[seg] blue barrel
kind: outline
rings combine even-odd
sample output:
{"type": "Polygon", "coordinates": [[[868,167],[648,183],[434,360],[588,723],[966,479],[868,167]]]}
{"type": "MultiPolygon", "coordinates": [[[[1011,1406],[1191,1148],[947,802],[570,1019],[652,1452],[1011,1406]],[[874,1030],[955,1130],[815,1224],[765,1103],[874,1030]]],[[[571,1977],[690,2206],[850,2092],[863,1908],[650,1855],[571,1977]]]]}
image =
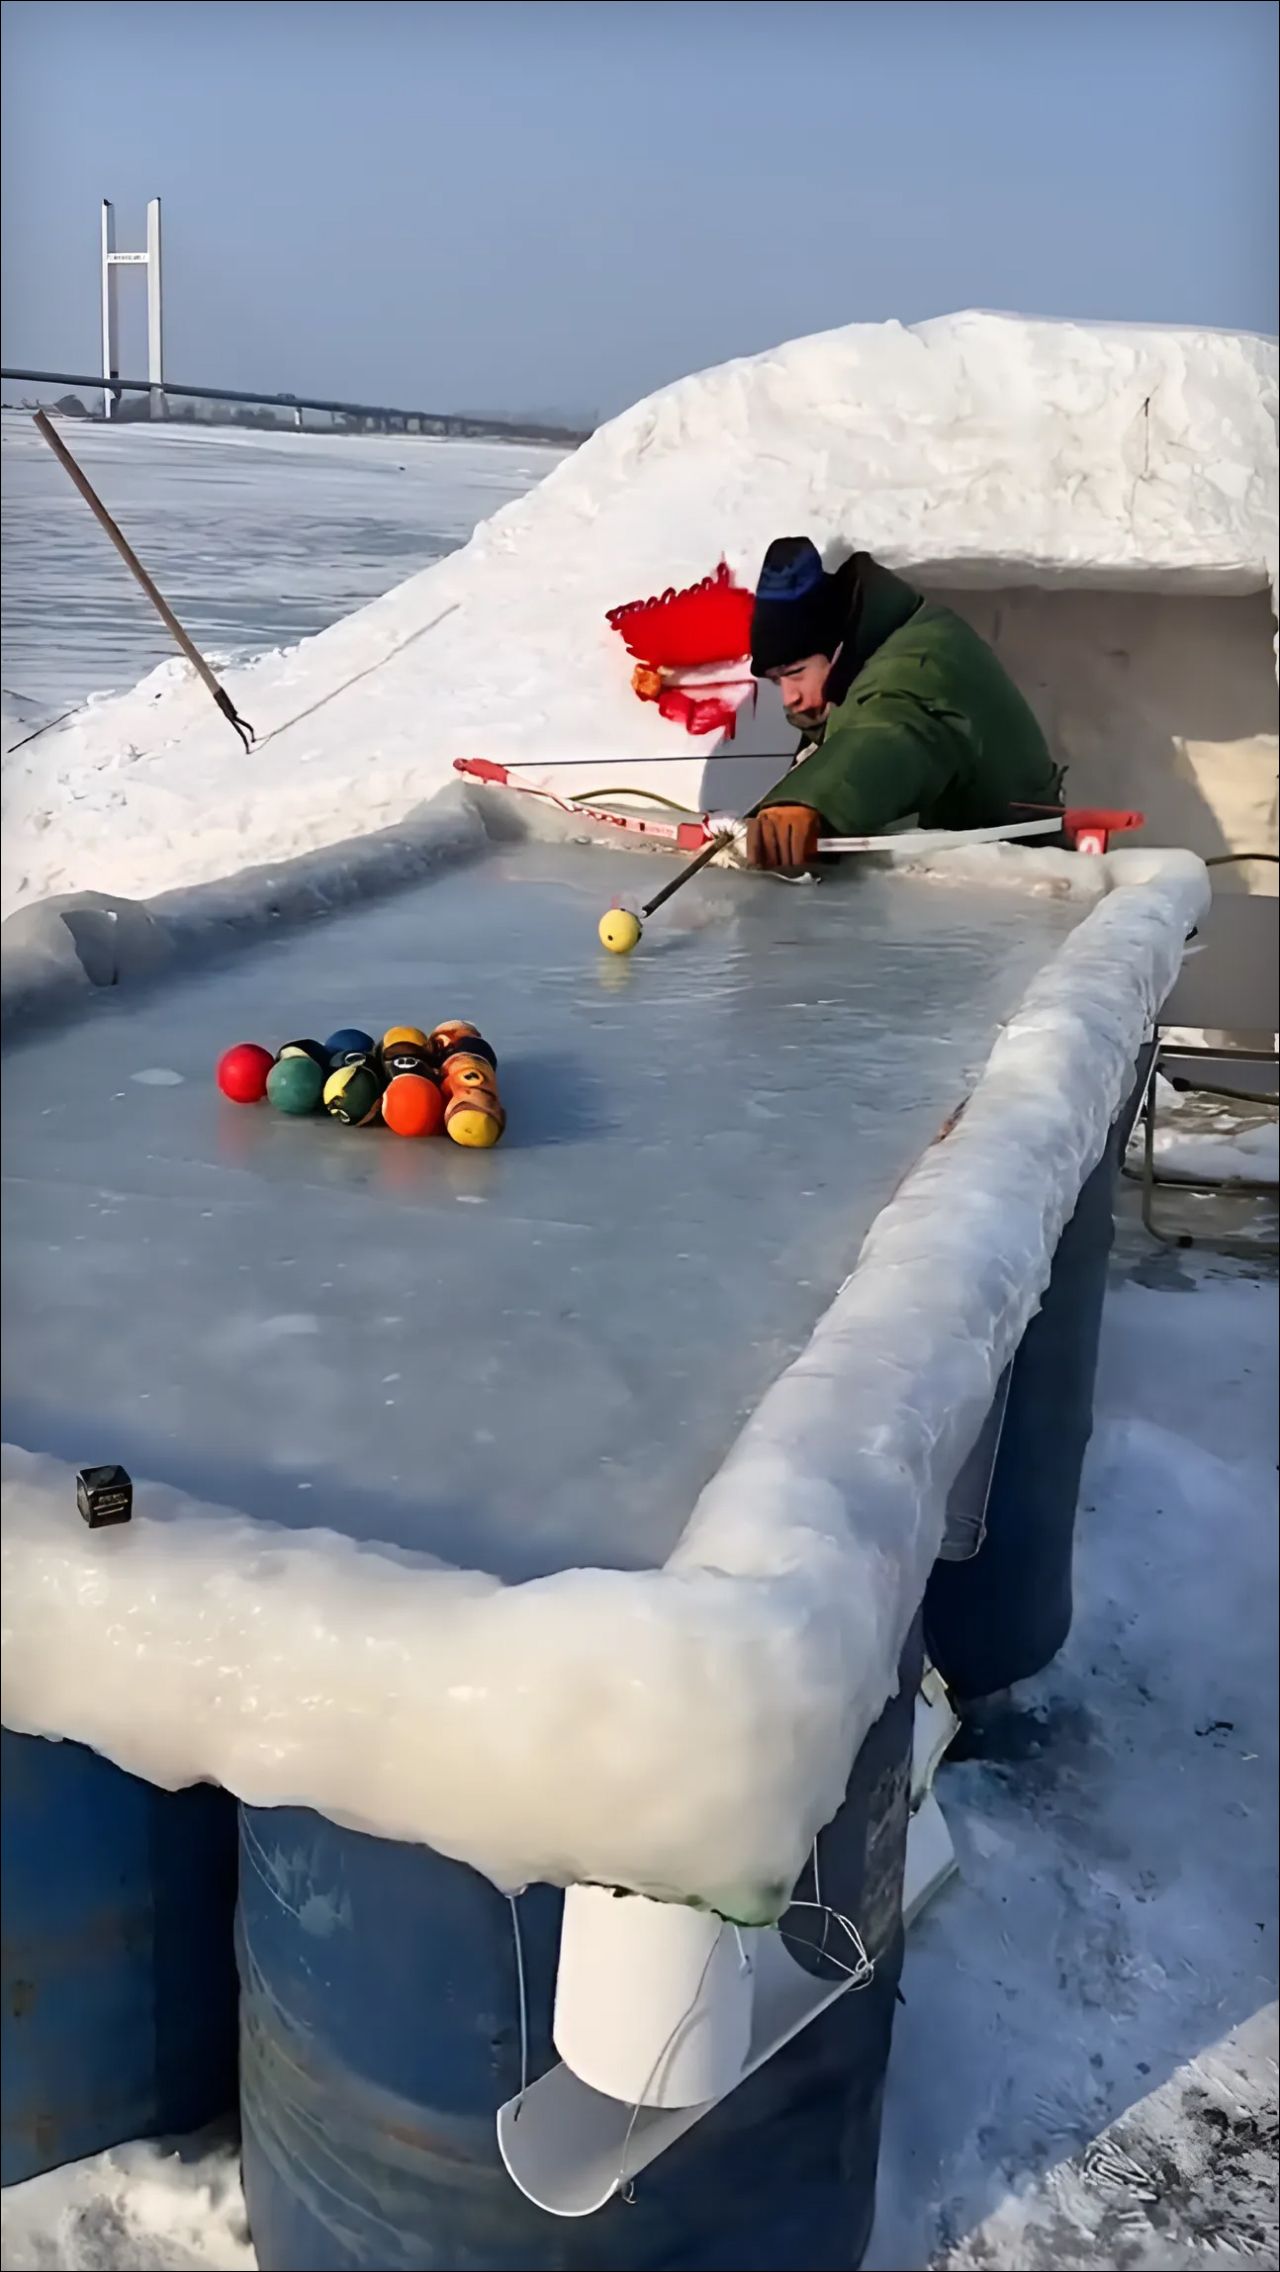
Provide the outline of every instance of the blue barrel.
{"type": "Polygon", "coordinates": [[[135,2137],[192,2130],[234,2108],[236,2072],[234,1929],[236,1854],[235,1801],[209,1786],[169,1794],[138,1780],[78,1744],[50,1742],[4,1730],[0,1780],[3,1814],[3,2182],[5,2186],[135,2137]]]}
{"type": "Polygon", "coordinates": [[[1056,1251],[1048,1287],[1013,1360],[986,1507],[986,1535],[972,1559],[937,1562],[925,1596],[925,1632],[929,1655],[958,1701],[978,1701],[1042,1670],[1063,1646],[1073,1615],[1072,1567],[1075,1525],[1083,1463],[1092,1431],[1094,1388],[1114,1221],[1114,1192],[1119,1169],[1143,1086],[1143,1079],[1114,1125],[1102,1158],[1086,1182],[1056,1251]]]}
{"type": "MultiPolygon", "coordinates": [[[[876,1969],[872,1987],[842,1998],[640,2175],[634,2197],[582,2220],[557,2219],[533,2207],[509,2180],[496,2149],[495,2112],[520,2086],[519,2002],[510,1905],[485,1879],[429,1851],[341,1831],[311,1811],[242,1809],[240,1925],[242,2158],[250,2228],[262,2272],[501,2272],[559,2267],[621,2272],[628,2268],[857,2268],[871,2227],[883,2087],[902,1952],[901,1897],[913,1714],[921,1658],[918,1633],[904,1656],[901,1686],[857,1758],[843,1808],[818,1843],[822,1899],[857,1922],[876,1969]]],[[[550,2031],[561,1900],[551,1889],[536,1886],[520,1898],[532,2077],[555,2063],[550,2031]]],[[[824,1971],[821,1927],[800,1907],[785,1921],[809,1970],[824,1971]]]]}

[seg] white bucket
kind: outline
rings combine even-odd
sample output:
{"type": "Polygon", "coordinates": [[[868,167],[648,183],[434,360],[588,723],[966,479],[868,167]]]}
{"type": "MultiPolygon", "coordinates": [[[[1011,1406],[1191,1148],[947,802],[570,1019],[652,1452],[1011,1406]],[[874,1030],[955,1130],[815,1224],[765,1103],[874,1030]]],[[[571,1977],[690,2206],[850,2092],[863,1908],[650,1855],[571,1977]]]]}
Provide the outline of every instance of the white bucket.
{"type": "Polygon", "coordinates": [[[576,1885],[566,1892],[555,1996],[553,2040],[565,2067],[591,2088],[625,2104],[674,2109],[720,2099],[741,2080],[750,2047],[754,1978],[739,1935],[719,1919],[685,1906],[576,1885]]]}

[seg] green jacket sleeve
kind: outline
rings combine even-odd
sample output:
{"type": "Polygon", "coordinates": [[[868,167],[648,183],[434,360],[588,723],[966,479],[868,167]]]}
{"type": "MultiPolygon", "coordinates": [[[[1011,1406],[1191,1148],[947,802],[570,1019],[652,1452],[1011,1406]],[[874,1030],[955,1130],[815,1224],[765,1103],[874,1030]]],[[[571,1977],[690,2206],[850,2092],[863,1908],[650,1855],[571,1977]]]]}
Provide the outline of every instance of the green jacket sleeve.
{"type": "Polygon", "coordinates": [[[764,802],[768,804],[803,804],[818,812],[833,835],[875,834],[934,805],[956,777],[959,757],[949,725],[909,697],[884,696],[849,706],[851,714],[836,717],[817,751],[801,761],[764,802]]]}

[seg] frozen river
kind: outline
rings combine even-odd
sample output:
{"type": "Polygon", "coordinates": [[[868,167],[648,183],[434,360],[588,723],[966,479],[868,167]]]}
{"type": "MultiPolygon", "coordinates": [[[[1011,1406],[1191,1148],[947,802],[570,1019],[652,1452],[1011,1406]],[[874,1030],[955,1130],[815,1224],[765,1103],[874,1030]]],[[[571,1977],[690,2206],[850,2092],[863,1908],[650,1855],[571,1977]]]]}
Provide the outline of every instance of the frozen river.
{"type": "MultiPolygon", "coordinates": [[[[113,427],[72,421],[62,427],[66,440],[191,636],[212,658],[241,658],[303,639],[463,545],[477,523],[542,479],[562,454],[547,447],[409,437],[355,437],[131,424],[113,427]]],[[[127,688],[174,653],[172,642],[25,413],[6,410],[0,423],[3,482],[3,682],[6,711],[37,724],[94,693],[127,688]]]]}

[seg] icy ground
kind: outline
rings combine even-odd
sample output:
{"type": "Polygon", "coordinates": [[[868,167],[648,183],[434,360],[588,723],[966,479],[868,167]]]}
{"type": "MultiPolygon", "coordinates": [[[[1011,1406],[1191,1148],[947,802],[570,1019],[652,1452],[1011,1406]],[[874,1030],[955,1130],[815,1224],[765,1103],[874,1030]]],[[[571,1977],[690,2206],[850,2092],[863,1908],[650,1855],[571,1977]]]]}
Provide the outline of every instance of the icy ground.
{"type": "Polygon", "coordinates": [[[911,1936],[890,2073],[878,2218],[868,2272],[900,2266],[1113,2268],[1125,2272],[1276,2265],[1276,1285],[1273,1265],[1152,1248],[1126,1194],[1110,1292],[1077,1546],[1075,1628],[1058,1662],[989,1712],[944,1768],[937,1787],[957,1846],[961,1875],[911,1936]]]}
{"type": "MultiPolygon", "coordinates": [[[[1277,2264],[1275,1919],[1276,1785],[1276,1280],[1270,1263],[1155,1249],[1136,1224],[1127,1194],[1113,1272],[1080,1532],[1076,1628],[1058,1664],[990,1713],[966,1760],[947,1764],[937,1786],[959,1850],[960,1876],[912,1934],[889,2081],[878,2221],[867,2272],[924,2267],[1141,2272],[1227,2272],[1277,2264]]],[[[232,2146],[197,2140],[179,2150],[133,2145],[4,2196],[2,2248],[5,2272],[251,2272],[232,2146]]]]}
{"type": "MultiPolygon", "coordinates": [[[[197,644],[221,660],[243,658],[306,638],[459,547],[480,521],[542,479],[563,454],[545,447],[411,437],[363,437],[134,424],[113,427],[69,421],[61,433],[197,644]]],[[[5,737],[46,721],[91,694],[130,686],[175,654],[171,640],[25,413],[7,410],[1,420],[5,737]]]]}

